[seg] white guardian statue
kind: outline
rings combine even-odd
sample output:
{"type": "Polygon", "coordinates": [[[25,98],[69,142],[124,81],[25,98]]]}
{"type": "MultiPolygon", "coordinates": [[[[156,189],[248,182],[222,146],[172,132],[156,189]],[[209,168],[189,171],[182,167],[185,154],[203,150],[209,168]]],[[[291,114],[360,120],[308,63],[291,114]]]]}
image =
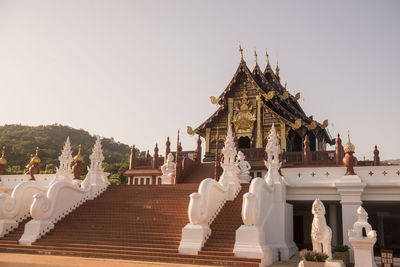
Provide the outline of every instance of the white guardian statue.
{"type": "Polygon", "coordinates": [[[167,160],[165,164],[161,166],[161,171],[163,175],[161,176],[162,184],[172,184],[175,176],[176,164],[174,161],[174,157],[172,153],[169,153],[167,157],[167,160]]]}
{"type": "Polygon", "coordinates": [[[313,247],[313,251],[326,253],[328,256],[328,260],[331,260],[332,258],[331,246],[332,232],[329,226],[327,225],[325,217],[325,208],[322,202],[318,198],[313,202],[312,209],[312,213],[314,216],[312,223],[311,232],[311,236],[313,247]]]}
{"type": "Polygon", "coordinates": [[[251,166],[248,161],[245,160],[245,156],[243,152],[239,151],[237,155],[237,159],[236,161],[238,168],[239,166],[240,172],[239,177],[240,183],[249,183],[251,178],[249,170],[251,169],[251,166]]]}

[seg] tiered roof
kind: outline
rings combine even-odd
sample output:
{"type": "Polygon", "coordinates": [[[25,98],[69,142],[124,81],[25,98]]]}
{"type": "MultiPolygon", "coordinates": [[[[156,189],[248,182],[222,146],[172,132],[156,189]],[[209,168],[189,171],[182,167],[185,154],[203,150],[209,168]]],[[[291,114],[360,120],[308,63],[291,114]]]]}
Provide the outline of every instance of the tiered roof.
{"type": "Polygon", "coordinates": [[[287,91],[286,86],[282,86],[279,75],[279,67],[277,63],[276,72],[271,69],[267,53],[267,64],[263,73],[260,68],[257,62],[257,57],[253,71],[250,71],[242,56],[239,65],[232,79],[226,88],[218,98],[212,97],[211,98],[212,103],[220,105],[216,112],[192,132],[203,135],[206,127],[213,122],[216,117],[228,107],[224,103],[227,94],[231,91],[241,74],[245,75],[248,82],[249,82],[254,86],[261,96],[264,106],[270,112],[292,128],[297,129],[303,126],[312,131],[318,127],[322,129],[324,133],[327,142],[331,143],[332,139],[325,128],[329,125],[327,119],[322,123],[313,120],[312,116],[308,117],[299,104],[300,93],[293,95],[287,91]]]}

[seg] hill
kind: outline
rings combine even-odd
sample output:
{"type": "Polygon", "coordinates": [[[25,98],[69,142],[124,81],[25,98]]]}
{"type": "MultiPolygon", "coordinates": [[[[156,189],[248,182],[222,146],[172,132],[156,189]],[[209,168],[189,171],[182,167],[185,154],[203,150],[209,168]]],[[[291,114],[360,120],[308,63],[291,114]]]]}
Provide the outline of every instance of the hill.
{"type": "MultiPolygon", "coordinates": [[[[73,156],[77,155],[79,143],[82,145],[81,153],[84,157],[84,164],[90,164],[89,157],[92,151],[92,148],[95,142],[95,136],[82,129],[75,129],[71,127],[55,124],[54,125],[40,126],[6,125],[0,127],[0,145],[5,147],[5,156],[7,160],[7,165],[9,173],[16,173],[23,170],[25,165],[29,162],[31,154],[34,154],[36,147],[39,147],[39,156],[41,160],[40,167],[42,171],[53,172],[55,167],[59,165],[58,158],[60,154],[67,137],[69,136],[73,152],[73,156]]],[[[124,169],[127,168],[130,151],[130,146],[116,141],[112,138],[101,138],[104,157],[105,167],[110,169],[112,164],[114,169],[123,165],[124,169]]]]}

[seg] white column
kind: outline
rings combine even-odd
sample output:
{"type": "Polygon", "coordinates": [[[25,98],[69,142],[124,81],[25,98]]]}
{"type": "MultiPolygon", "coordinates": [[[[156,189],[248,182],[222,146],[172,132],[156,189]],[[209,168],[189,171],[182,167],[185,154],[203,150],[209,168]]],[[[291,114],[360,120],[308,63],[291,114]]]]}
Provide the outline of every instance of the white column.
{"type": "Polygon", "coordinates": [[[334,204],[330,204],[329,207],[329,225],[332,231],[332,245],[334,248],[337,244],[337,206],[334,204]]]}
{"type": "MultiPolygon", "coordinates": [[[[362,204],[361,197],[363,191],[366,184],[356,175],[347,175],[342,177],[340,181],[337,183],[335,185],[341,197],[342,215],[342,222],[343,226],[342,230],[343,236],[343,244],[346,245],[351,246],[348,237],[348,230],[353,228],[353,224],[357,221],[357,211],[358,207],[362,204]]],[[[354,263],[354,252],[351,248],[350,253],[350,261],[354,263]]]]}

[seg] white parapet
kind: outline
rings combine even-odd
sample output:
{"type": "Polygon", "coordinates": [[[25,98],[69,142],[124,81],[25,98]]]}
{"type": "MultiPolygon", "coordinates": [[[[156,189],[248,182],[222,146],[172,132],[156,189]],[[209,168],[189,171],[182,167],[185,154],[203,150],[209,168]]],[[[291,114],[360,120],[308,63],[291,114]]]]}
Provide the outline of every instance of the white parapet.
{"type": "Polygon", "coordinates": [[[188,215],[190,223],[185,226],[182,230],[182,238],[179,247],[179,253],[184,254],[196,255],[201,249],[208,238],[211,234],[210,224],[211,224],[227,200],[233,200],[237,195],[241,188],[239,178],[240,171],[235,161],[236,152],[237,153],[231,129],[229,129],[224,148],[222,151],[224,158],[222,163],[223,173],[218,182],[211,178],[207,178],[200,183],[198,192],[190,194],[190,201],[188,209],[188,215]]]}
{"type": "MultiPolygon", "coordinates": [[[[28,181],[30,180],[30,176],[26,174],[17,174],[13,175],[9,174],[11,175],[4,175],[0,176],[0,193],[10,193],[10,195],[12,191],[19,183],[23,182],[28,181]]],[[[35,177],[36,184],[40,186],[47,187],[55,177],[55,174],[36,174],[35,177]]]]}
{"type": "Polygon", "coordinates": [[[18,184],[12,191],[11,195],[4,193],[0,194],[0,237],[2,237],[6,234],[12,230],[16,228],[21,221],[29,216],[30,206],[33,200],[33,195],[40,193],[46,193],[48,188],[40,186],[36,181],[25,181],[18,184]]]}

